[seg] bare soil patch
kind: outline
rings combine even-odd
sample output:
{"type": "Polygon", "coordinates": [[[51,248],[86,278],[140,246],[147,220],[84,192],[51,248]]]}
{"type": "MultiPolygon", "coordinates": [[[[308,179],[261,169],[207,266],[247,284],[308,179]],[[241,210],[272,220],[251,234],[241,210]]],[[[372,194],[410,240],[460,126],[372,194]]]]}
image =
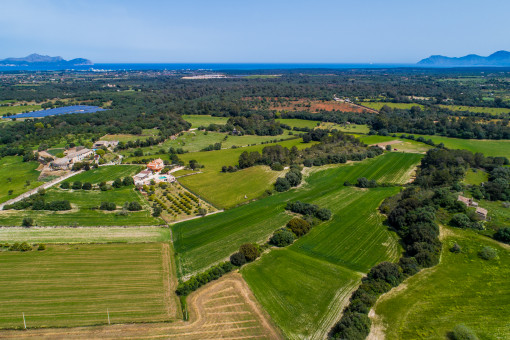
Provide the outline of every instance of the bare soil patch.
{"type": "Polygon", "coordinates": [[[168,323],[153,323],[123,324],[104,326],[65,328],[18,330],[0,331],[0,338],[72,339],[156,339],[160,338],[169,339],[216,339],[220,338],[239,339],[283,339],[282,335],[259,305],[248,286],[239,273],[231,273],[211,283],[191,294],[188,298],[190,321],[179,321],[168,323]]]}

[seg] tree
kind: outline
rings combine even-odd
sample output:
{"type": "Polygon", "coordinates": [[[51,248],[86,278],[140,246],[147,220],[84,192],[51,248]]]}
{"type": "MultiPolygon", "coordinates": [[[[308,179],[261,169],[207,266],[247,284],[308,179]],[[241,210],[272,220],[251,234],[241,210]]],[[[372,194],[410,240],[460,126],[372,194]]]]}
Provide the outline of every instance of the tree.
{"type": "Polygon", "coordinates": [[[386,145],[385,149],[387,150],[385,151],[391,151],[392,149],[391,145],[386,145]]]}
{"type": "Polygon", "coordinates": [[[497,232],[494,235],[494,239],[495,239],[502,242],[510,244],[510,227],[505,227],[503,228],[499,228],[497,232]]]}
{"type": "Polygon", "coordinates": [[[33,219],[29,217],[25,217],[24,219],[23,217],[22,226],[25,227],[30,227],[34,225],[34,221],[33,219]]]}
{"type": "Polygon", "coordinates": [[[82,182],[80,181],[75,181],[72,186],[73,191],[74,190],[78,190],[82,189],[82,182]]]}
{"type": "Polygon", "coordinates": [[[247,262],[244,254],[240,252],[236,252],[230,256],[230,262],[235,266],[241,267],[243,265],[247,262]]]}
{"type": "Polygon", "coordinates": [[[127,209],[130,211],[137,211],[142,210],[142,206],[137,202],[135,201],[128,203],[127,209]]]}
{"type": "Polygon", "coordinates": [[[303,219],[298,217],[293,217],[287,224],[287,228],[288,228],[298,237],[300,237],[308,233],[311,228],[311,227],[310,223],[303,219]]]}
{"type": "Polygon", "coordinates": [[[295,240],[295,236],[293,232],[283,229],[285,230],[279,230],[274,233],[270,239],[270,243],[278,247],[284,247],[291,244],[295,240]]]}
{"type": "Polygon", "coordinates": [[[123,183],[121,179],[120,178],[116,178],[118,179],[115,179],[113,183],[112,182],[112,186],[115,188],[119,188],[122,187],[123,183]]]}
{"type": "Polygon", "coordinates": [[[448,335],[450,340],[478,340],[478,338],[471,329],[470,329],[464,325],[461,324],[454,327],[454,329],[448,335]]]}
{"type": "Polygon", "coordinates": [[[291,186],[289,182],[286,178],[282,177],[278,177],[276,181],[274,187],[275,185],[275,190],[279,192],[283,192],[289,190],[291,186]]]}
{"type": "Polygon", "coordinates": [[[69,189],[70,187],[70,186],[69,182],[62,182],[60,186],[60,188],[65,189],[69,189]]]}
{"type": "Polygon", "coordinates": [[[101,202],[99,210],[106,210],[111,211],[116,210],[116,204],[112,202],[101,202]]]}
{"type": "Polygon", "coordinates": [[[260,250],[258,245],[250,243],[240,245],[239,252],[244,255],[247,261],[247,262],[251,262],[255,260],[256,258],[260,256],[260,250]]]}
{"type": "Polygon", "coordinates": [[[451,219],[449,224],[454,227],[461,228],[470,228],[472,224],[472,223],[469,217],[465,214],[461,213],[456,213],[458,214],[453,215],[452,219],[451,219]]]}
{"type": "Polygon", "coordinates": [[[90,182],[87,182],[83,183],[82,189],[85,190],[91,190],[92,188],[92,184],[90,182]]]}

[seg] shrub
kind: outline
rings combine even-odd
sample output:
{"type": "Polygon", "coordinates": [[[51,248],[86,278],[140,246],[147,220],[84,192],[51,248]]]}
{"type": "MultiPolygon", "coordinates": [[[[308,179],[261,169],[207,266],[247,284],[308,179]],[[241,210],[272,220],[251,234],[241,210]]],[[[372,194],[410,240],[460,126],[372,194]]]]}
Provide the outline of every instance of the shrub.
{"type": "Polygon", "coordinates": [[[39,244],[38,249],[36,250],[41,251],[47,250],[46,249],[46,245],[44,244],[39,244]]]}
{"type": "Polygon", "coordinates": [[[79,181],[75,181],[72,186],[73,191],[74,190],[78,190],[82,189],[82,183],[79,181]]]}
{"type": "Polygon", "coordinates": [[[282,164],[278,162],[274,162],[276,163],[271,164],[271,169],[275,171],[282,171],[284,168],[282,164]]]}
{"type": "Polygon", "coordinates": [[[23,217],[22,226],[25,227],[30,227],[34,225],[34,221],[33,219],[29,217],[25,217],[24,219],[23,217]]]}
{"type": "Polygon", "coordinates": [[[116,210],[116,204],[112,202],[101,202],[99,210],[106,210],[111,211],[116,210]]]}
{"type": "Polygon", "coordinates": [[[50,202],[45,205],[45,210],[58,211],[71,210],[71,206],[69,201],[65,200],[60,200],[62,201],[54,201],[50,202]]]}
{"type": "Polygon", "coordinates": [[[362,280],[364,281],[377,280],[381,280],[386,282],[390,284],[390,285],[394,287],[398,286],[403,279],[402,274],[398,265],[390,262],[382,262],[372,268],[367,275],[368,276],[362,280]]]}
{"type": "Polygon", "coordinates": [[[134,201],[132,202],[131,202],[127,205],[127,209],[130,211],[138,211],[142,210],[142,207],[138,202],[134,201]]]}
{"type": "Polygon", "coordinates": [[[303,219],[298,217],[293,217],[287,224],[287,228],[288,228],[298,237],[300,237],[308,233],[311,228],[311,227],[310,223],[303,219]]]}
{"type": "Polygon", "coordinates": [[[83,183],[82,189],[85,190],[91,190],[92,188],[92,184],[88,182],[84,182],[86,183],[83,183]]]}
{"type": "Polygon", "coordinates": [[[506,227],[502,228],[499,228],[497,232],[494,235],[494,239],[506,243],[510,243],[510,227],[506,227]]]}
{"type": "Polygon", "coordinates": [[[473,333],[474,332],[464,325],[461,324],[454,327],[454,329],[448,335],[451,340],[478,340],[478,337],[473,333]]]}
{"type": "Polygon", "coordinates": [[[112,184],[112,185],[114,188],[118,188],[122,187],[123,184],[121,179],[120,178],[116,178],[118,179],[115,179],[113,183],[112,184]]]}
{"type": "Polygon", "coordinates": [[[479,257],[485,260],[491,260],[496,258],[497,256],[497,250],[491,247],[487,246],[483,248],[478,253],[478,255],[479,257]]]}
{"type": "Polygon", "coordinates": [[[458,214],[454,214],[449,224],[454,227],[461,228],[470,228],[472,224],[471,221],[467,215],[462,213],[456,213],[458,214]]]}
{"type": "Polygon", "coordinates": [[[450,248],[450,252],[456,253],[460,253],[461,252],[461,248],[457,243],[453,243],[455,244],[450,248]]]}
{"type": "Polygon", "coordinates": [[[294,233],[288,230],[277,230],[270,239],[270,243],[278,247],[284,247],[291,244],[295,240],[295,236],[294,233]]]}
{"type": "Polygon", "coordinates": [[[289,190],[291,186],[289,182],[286,178],[282,177],[278,177],[276,181],[274,187],[275,185],[275,190],[279,192],[283,192],[289,190]]]}
{"type": "Polygon", "coordinates": [[[132,177],[128,176],[126,177],[124,177],[123,181],[122,179],[122,184],[125,186],[134,185],[134,179],[132,177]]]}
{"type": "Polygon", "coordinates": [[[335,339],[364,340],[367,337],[370,331],[371,322],[367,314],[361,313],[354,313],[345,313],[337,324],[332,328],[331,336],[335,339]]]}
{"type": "Polygon", "coordinates": [[[9,247],[9,250],[12,251],[19,251],[23,252],[30,251],[32,250],[32,246],[31,246],[26,242],[22,242],[24,243],[15,243],[9,247]]]}
{"type": "Polygon", "coordinates": [[[247,262],[251,262],[255,260],[256,258],[260,256],[260,250],[258,245],[250,243],[240,245],[239,252],[242,253],[245,257],[247,261],[247,262]]]}
{"type": "Polygon", "coordinates": [[[229,262],[225,262],[212,267],[206,271],[202,273],[196,275],[192,277],[187,281],[179,283],[178,288],[177,286],[176,294],[180,296],[185,296],[197,289],[203,285],[211,281],[215,280],[219,278],[224,274],[229,272],[233,269],[233,265],[229,262]]]}
{"type": "Polygon", "coordinates": [[[325,208],[321,208],[323,209],[319,209],[315,214],[316,215],[314,216],[323,221],[329,220],[330,219],[332,214],[331,211],[325,208]]]}
{"type": "Polygon", "coordinates": [[[239,252],[236,252],[230,256],[230,262],[235,266],[241,267],[243,265],[247,262],[246,259],[246,258],[243,253],[239,252]]]}

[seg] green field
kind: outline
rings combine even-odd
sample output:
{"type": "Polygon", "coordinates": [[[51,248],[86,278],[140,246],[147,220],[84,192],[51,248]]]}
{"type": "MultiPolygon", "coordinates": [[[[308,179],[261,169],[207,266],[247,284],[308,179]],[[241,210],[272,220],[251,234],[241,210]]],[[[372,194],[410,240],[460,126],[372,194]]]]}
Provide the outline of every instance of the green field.
{"type": "Polygon", "coordinates": [[[486,156],[504,156],[508,157],[510,154],[510,140],[486,140],[464,139],[444,137],[440,136],[426,135],[414,135],[416,138],[422,136],[426,139],[431,139],[435,144],[443,143],[447,148],[454,149],[464,149],[470,151],[474,153],[479,152],[483,153],[486,156]]]}
{"type": "Polygon", "coordinates": [[[369,130],[370,130],[368,126],[366,125],[347,124],[343,124],[341,125],[329,122],[321,122],[319,128],[328,129],[335,129],[348,133],[368,134],[369,130]]]}
{"type": "Polygon", "coordinates": [[[45,201],[68,200],[71,204],[73,210],[65,211],[59,211],[7,210],[0,211],[0,226],[20,226],[24,217],[32,217],[38,226],[141,226],[160,225],[164,224],[161,219],[152,217],[149,207],[148,202],[142,198],[140,193],[136,192],[132,187],[124,187],[103,192],[99,190],[64,190],[54,187],[48,190],[45,196],[45,201]],[[125,202],[138,201],[144,209],[140,211],[130,212],[125,216],[118,215],[117,212],[105,212],[94,208],[99,206],[102,201],[114,202],[120,210],[125,202]]]}
{"type": "MultiPolygon", "coordinates": [[[[139,148],[146,154],[151,154],[160,153],[160,150],[168,151],[170,147],[176,148],[181,148],[186,151],[191,152],[197,152],[202,150],[210,145],[217,143],[222,143],[222,149],[229,149],[233,146],[240,147],[276,140],[292,138],[292,136],[285,135],[273,136],[258,136],[254,135],[234,136],[225,133],[213,132],[207,132],[195,130],[193,131],[183,132],[181,136],[174,140],[168,139],[161,144],[149,147],[139,148]]],[[[131,149],[120,152],[125,156],[130,156],[134,150],[131,149]]],[[[125,161],[129,161],[134,158],[129,157],[125,161]]]]}
{"type": "MultiPolygon", "coordinates": [[[[404,183],[411,177],[412,170],[421,159],[421,155],[413,154],[389,153],[377,158],[338,166],[331,166],[313,171],[301,188],[284,193],[274,195],[222,213],[191,221],[176,224],[172,227],[174,235],[175,248],[177,253],[178,270],[179,276],[185,276],[205,268],[228,257],[244,242],[264,241],[273,231],[282,226],[290,219],[283,208],[288,200],[301,200],[312,203],[317,202],[329,208],[337,215],[344,206],[342,195],[354,194],[352,203],[358,208],[355,198],[365,190],[346,188],[342,185],[346,179],[354,183],[358,177],[365,177],[383,182],[399,184],[404,183]]],[[[379,204],[385,195],[389,196],[396,192],[394,188],[371,190],[378,195],[369,198],[372,203],[365,202],[359,204],[371,207],[375,204],[379,204]]],[[[369,213],[366,221],[358,223],[365,223],[379,224],[381,219],[369,213]]],[[[319,228],[317,238],[324,237],[319,228]]],[[[305,242],[301,251],[305,251],[307,245],[305,242]]],[[[357,224],[353,216],[352,223],[357,224]]]]}
{"type": "Polygon", "coordinates": [[[402,103],[382,102],[361,102],[360,104],[367,107],[377,110],[379,110],[385,105],[391,108],[404,109],[409,109],[413,107],[413,106],[417,106],[423,109],[423,105],[414,103],[402,103]]]}
{"type": "Polygon", "coordinates": [[[15,242],[44,243],[130,243],[167,242],[171,240],[170,229],[166,227],[109,227],[105,228],[101,227],[33,227],[29,228],[17,227],[4,227],[0,229],[0,243],[7,242],[11,243],[15,242]]]}
{"type": "Polygon", "coordinates": [[[191,128],[197,128],[203,126],[207,127],[211,124],[224,125],[226,124],[229,118],[227,117],[214,117],[210,115],[182,115],[182,118],[186,121],[192,124],[191,128]]]}
{"type": "Polygon", "coordinates": [[[39,172],[35,170],[40,164],[37,162],[23,162],[21,156],[9,156],[0,158],[0,203],[16,197],[25,192],[37,187],[43,183],[37,181],[40,174],[39,172]],[[13,191],[12,195],[8,195],[10,190],[13,191]],[[27,186],[27,181],[31,183],[27,186]]]}
{"type": "Polygon", "coordinates": [[[487,172],[480,170],[469,169],[466,173],[463,182],[470,185],[479,185],[482,183],[487,181],[489,176],[487,172]]]}
{"type": "Polygon", "coordinates": [[[0,116],[1,116],[7,113],[15,114],[20,113],[41,110],[41,106],[39,105],[32,105],[22,106],[16,105],[18,106],[0,106],[0,116]]]}
{"type": "Polygon", "coordinates": [[[346,298],[350,296],[352,290],[358,285],[361,275],[339,266],[297,253],[290,249],[272,250],[272,251],[257,261],[243,268],[242,274],[259,301],[288,338],[299,338],[303,339],[324,338],[329,329],[340,313],[346,298]]]}
{"type": "Polygon", "coordinates": [[[458,324],[463,324],[472,329],[481,340],[490,339],[510,339],[510,308],[510,284],[508,280],[510,273],[510,251],[496,242],[475,233],[476,232],[447,228],[445,234],[441,263],[435,267],[423,271],[407,280],[397,289],[384,296],[375,306],[376,313],[383,323],[387,339],[447,339],[446,335],[458,324]],[[498,259],[488,261],[480,259],[477,254],[485,245],[498,249],[498,259]],[[455,241],[461,246],[462,252],[458,254],[448,251],[455,241]]]}
{"type": "Polygon", "coordinates": [[[478,113],[488,113],[493,115],[506,114],[510,114],[510,109],[506,108],[502,108],[482,107],[464,106],[456,105],[440,105],[440,107],[448,109],[454,111],[468,111],[478,113]]]}
{"type": "Polygon", "coordinates": [[[103,166],[96,169],[92,169],[88,171],[83,172],[68,179],[67,182],[81,181],[82,183],[89,182],[93,184],[96,184],[104,181],[105,182],[113,181],[118,178],[123,178],[127,176],[132,176],[140,171],[145,167],[137,165],[112,165],[110,166],[103,166]]]}
{"type": "Polygon", "coordinates": [[[401,152],[418,153],[424,153],[432,147],[426,144],[412,140],[398,138],[398,137],[385,136],[373,135],[354,135],[357,137],[363,142],[368,145],[370,145],[398,140],[401,142],[391,145],[392,149],[396,149],[401,152]]]}
{"type": "Polygon", "coordinates": [[[280,123],[288,125],[291,127],[304,128],[308,128],[313,129],[318,126],[319,123],[320,125],[320,121],[305,120],[299,119],[276,119],[276,121],[280,122],[280,123]]]}
{"type": "Polygon", "coordinates": [[[0,328],[23,328],[22,312],[24,313],[27,327],[62,327],[103,324],[108,324],[107,309],[112,323],[168,321],[179,317],[175,294],[168,294],[169,287],[164,283],[169,281],[169,264],[164,261],[170,261],[169,247],[160,243],[147,244],[69,245],[49,245],[45,251],[16,252],[6,251],[0,253],[0,260],[2,268],[0,275],[0,298],[3,302],[0,306],[0,328]]]}

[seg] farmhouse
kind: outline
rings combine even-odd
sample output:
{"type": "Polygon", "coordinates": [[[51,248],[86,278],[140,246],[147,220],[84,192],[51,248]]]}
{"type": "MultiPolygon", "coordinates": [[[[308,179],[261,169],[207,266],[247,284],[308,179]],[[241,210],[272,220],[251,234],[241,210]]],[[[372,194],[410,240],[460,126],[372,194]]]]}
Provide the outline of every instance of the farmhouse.
{"type": "Polygon", "coordinates": [[[69,152],[65,157],[56,159],[50,163],[50,168],[57,170],[64,170],[68,169],[75,163],[80,162],[90,156],[94,154],[94,151],[84,148],[74,152],[69,152]]]}
{"type": "Polygon", "coordinates": [[[104,148],[102,147],[111,148],[109,147],[113,148],[117,146],[119,142],[120,141],[98,141],[93,144],[94,149],[95,148],[104,148]]]}
{"type": "Polygon", "coordinates": [[[472,198],[468,198],[460,195],[458,197],[458,201],[459,201],[465,204],[466,206],[471,207],[477,207],[478,205],[478,203],[473,201],[473,199],[472,198]]]}
{"type": "Polygon", "coordinates": [[[162,159],[158,158],[158,159],[151,161],[146,167],[154,172],[160,172],[165,167],[164,163],[162,159]]]}

